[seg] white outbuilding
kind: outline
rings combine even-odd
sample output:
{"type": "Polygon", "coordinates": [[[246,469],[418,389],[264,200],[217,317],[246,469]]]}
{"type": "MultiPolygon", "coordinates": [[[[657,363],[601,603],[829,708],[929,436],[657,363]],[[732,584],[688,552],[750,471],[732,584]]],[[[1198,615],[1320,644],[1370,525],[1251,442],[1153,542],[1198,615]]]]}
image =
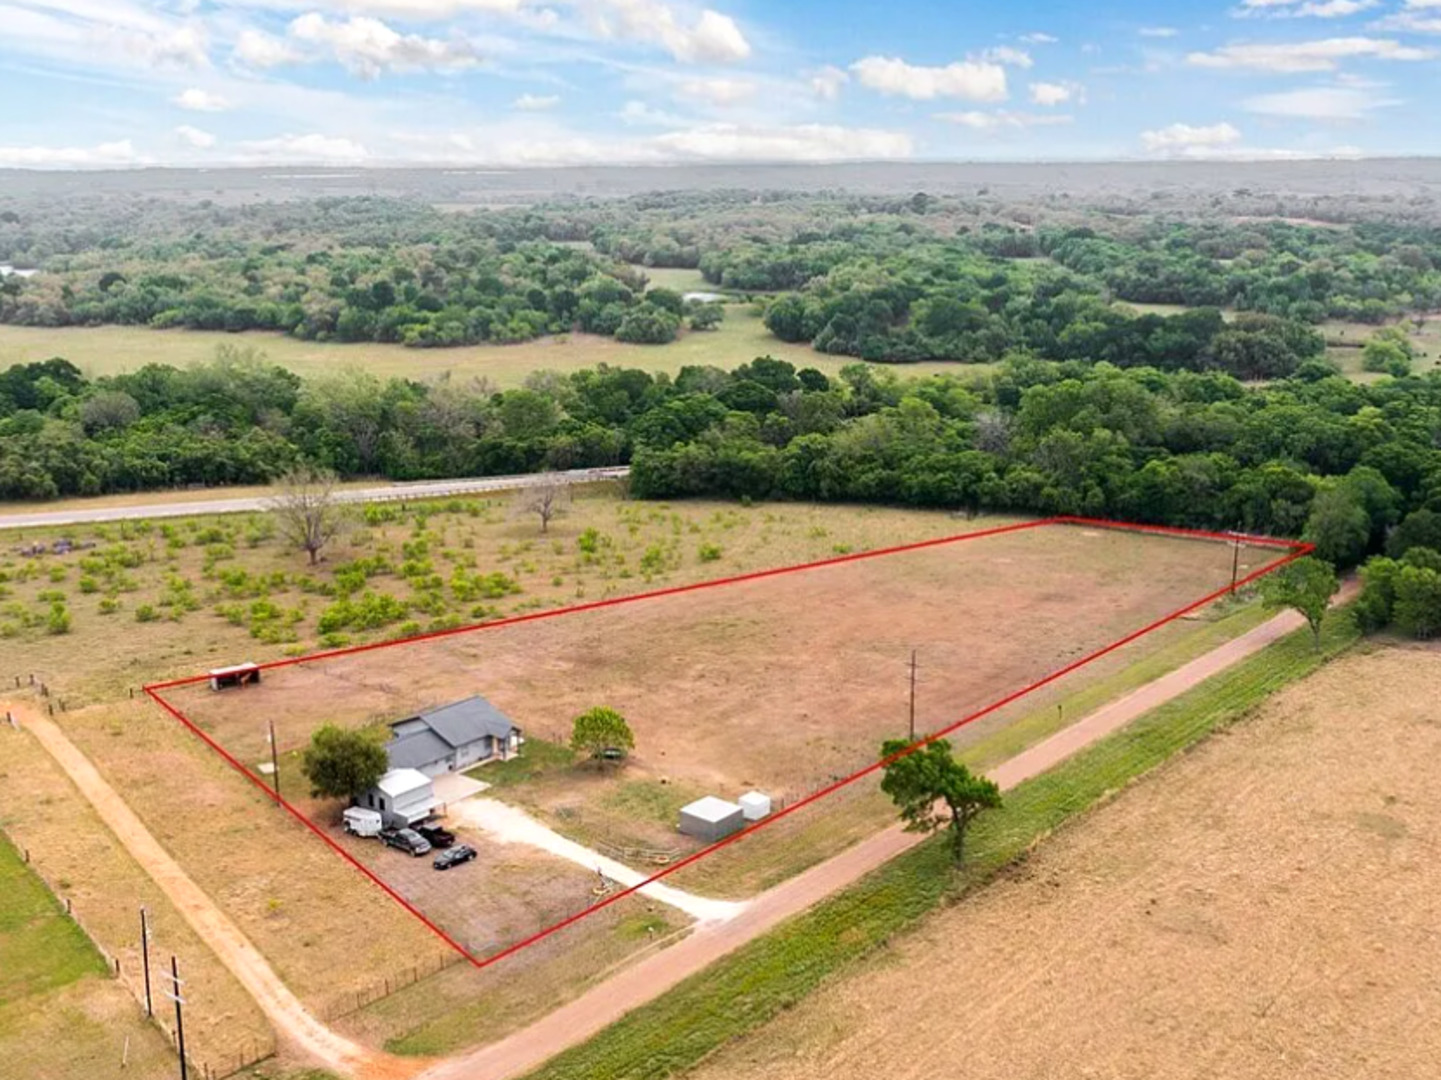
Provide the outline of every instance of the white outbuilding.
{"type": "Polygon", "coordinates": [[[740,805],[712,796],[706,796],[682,808],[679,817],[679,832],[706,842],[714,842],[732,834],[744,826],[744,811],[740,805]]]}
{"type": "Polygon", "coordinates": [[[744,819],[748,822],[759,821],[769,816],[772,810],[772,803],[769,796],[758,791],[751,791],[741,796],[737,801],[738,805],[742,808],[744,819]]]}
{"type": "Polygon", "coordinates": [[[409,827],[435,814],[437,803],[432,779],[416,769],[402,768],[392,770],[383,775],[376,785],[355,800],[355,806],[380,812],[387,827],[395,828],[409,827]]]}

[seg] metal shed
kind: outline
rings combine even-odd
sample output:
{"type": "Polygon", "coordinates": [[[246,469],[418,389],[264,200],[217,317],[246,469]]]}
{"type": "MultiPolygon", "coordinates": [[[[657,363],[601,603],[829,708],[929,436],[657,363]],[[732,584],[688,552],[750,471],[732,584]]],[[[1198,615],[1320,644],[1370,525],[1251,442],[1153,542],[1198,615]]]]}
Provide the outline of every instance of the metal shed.
{"type": "Polygon", "coordinates": [[[679,832],[706,842],[714,842],[732,834],[744,826],[744,811],[740,805],[712,796],[707,796],[682,808],[679,817],[679,832]]]}

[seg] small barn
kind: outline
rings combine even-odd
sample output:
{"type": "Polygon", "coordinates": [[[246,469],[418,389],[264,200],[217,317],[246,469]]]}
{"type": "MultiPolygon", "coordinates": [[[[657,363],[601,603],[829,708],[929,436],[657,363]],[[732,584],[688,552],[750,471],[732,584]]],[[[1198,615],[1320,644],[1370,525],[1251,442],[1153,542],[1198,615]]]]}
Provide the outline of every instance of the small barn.
{"type": "Polygon", "coordinates": [[[740,830],[745,824],[743,807],[714,796],[707,796],[681,808],[679,816],[679,832],[706,842],[715,842],[740,830]]]}
{"type": "Polygon", "coordinates": [[[521,729],[482,696],[473,697],[419,713],[391,723],[392,737],[386,746],[391,769],[414,769],[430,777],[463,770],[475,764],[507,759],[517,753],[523,740],[521,729]]]}
{"type": "Polygon", "coordinates": [[[376,785],[355,800],[356,806],[381,812],[387,828],[407,828],[435,814],[437,804],[432,779],[415,769],[402,768],[392,770],[383,775],[376,785]]]}

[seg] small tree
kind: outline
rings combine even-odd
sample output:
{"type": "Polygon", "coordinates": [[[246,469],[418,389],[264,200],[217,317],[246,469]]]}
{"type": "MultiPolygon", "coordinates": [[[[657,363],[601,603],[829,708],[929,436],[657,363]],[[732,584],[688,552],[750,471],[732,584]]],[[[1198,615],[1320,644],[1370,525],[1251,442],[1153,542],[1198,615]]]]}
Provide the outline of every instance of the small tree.
{"type": "Polygon", "coordinates": [[[389,768],[388,756],[383,744],[383,732],[378,730],[358,731],[344,729],[332,724],[326,724],[316,731],[303,756],[302,771],[310,782],[312,797],[353,799],[376,784],[389,768]]]}
{"type": "Polygon", "coordinates": [[[520,513],[539,517],[543,533],[547,532],[551,520],[568,512],[571,501],[571,485],[568,479],[559,473],[543,472],[530,479],[516,497],[515,508],[520,513]]]}
{"type": "MultiPolygon", "coordinates": [[[[951,830],[950,842],[954,861],[959,864],[962,859],[966,832],[973,820],[984,810],[998,808],[1002,802],[999,787],[989,779],[972,774],[966,765],[954,759],[949,741],[936,740],[915,751],[886,764],[881,787],[897,806],[909,832],[932,833],[945,826],[951,830]]],[[[882,747],[882,760],[887,759],[907,749],[911,744],[904,740],[887,740],[882,747]]]]}
{"type": "Polygon", "coordinates": [[[1331,600],[1340,587],[1334,570],[1327,562],[1308,556],[1289,563],[1263,580],[1261,587],[1263,601],[1268,608],[1293,608],[1305,618],[1312,631],[1314,646],[1319,649],[1322,622],[1331,600]]]}
{"type": "Polygon", "coordinates": [[[624,758],[634,747],[634,736],[627,722],[619,712],[607,707],[595,707],[577,717],[574,722],[571,743],[572,749],[579,753],[584,753],[594,760],[604,760],[618,756],[624,758]]]}
{"type": "Polygon", "coordinates": [[[324,547],[343,532],[348,522],[344,507],[336,498],[337,479],[332,472],[308,466],[301,466],[285,474],[277,482],[278,492],[267,504],[275,518],[278,530],[287,542],[307,552],[311,566],[316,564],[324,547]]]}

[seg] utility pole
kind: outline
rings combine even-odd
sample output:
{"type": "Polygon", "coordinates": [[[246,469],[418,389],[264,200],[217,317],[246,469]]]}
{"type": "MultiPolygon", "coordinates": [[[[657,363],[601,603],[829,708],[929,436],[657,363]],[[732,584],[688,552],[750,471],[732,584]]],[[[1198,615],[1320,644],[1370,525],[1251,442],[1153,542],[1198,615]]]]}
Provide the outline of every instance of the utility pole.
{"type": "Polygon", "coordinates": [[[1239,554],[1243,544],[1239,533],[1232,532],[1233,563],[1231,584],[1230,591],[1233,598],[1236,592],[1239,570],[1239,554]]]}
{"type": "Polygon", "coordinates": [[[148,947],[149,943],[148,922],[147,909],[143,905],[140,909],[141,925],[141,938],[144,980],[146,1013],[148,1019],[153,1017],[153,1005],[148,947]]]}
{"type": "Polygon", "coordinates": [[[278,751],[275,734],[274,721],[272,717],[268,722],[268,740],[270,745],[272,761],[272,774],[275,797],[278,805],[281,801],[280,784],[280,776],[278,764],[278,751]]]}
{"type": "Polygon", "coordinates": [[[175,1002],[177,1047],[179,1056],[180,1070],[180,1080],[188,1080],[188,1066],[186,1056],[183,1027],[183,1007],[184,1002],[180,991],[183,984],[178,975],[178,960],[172,955],[171,978],[174,991],[167,994],[175,1002]]]}
{"type": "Polygon", "coordinates": [[[909,740],[912,744],[916,741],[915,718],[917,671],[917,651],[912,649],[909,668],[909,740]]]}

